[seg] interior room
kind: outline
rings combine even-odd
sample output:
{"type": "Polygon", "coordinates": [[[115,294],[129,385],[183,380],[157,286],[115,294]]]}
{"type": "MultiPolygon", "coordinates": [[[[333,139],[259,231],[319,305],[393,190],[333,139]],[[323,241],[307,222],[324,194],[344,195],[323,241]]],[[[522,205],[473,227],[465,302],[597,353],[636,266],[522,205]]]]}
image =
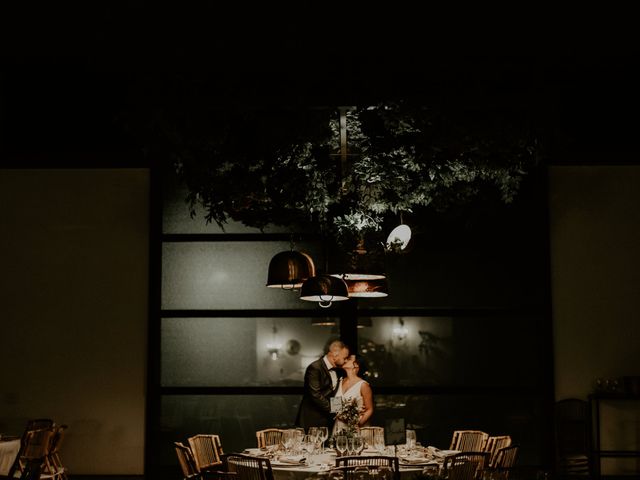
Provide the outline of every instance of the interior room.
{"type": "MultiPolygon", "coordinates": [[[[487,434],[477,448],[486,462],[469,479],[639,478],[640,472],[640,275],[640,170],[636,145],[638,97],[635,44],[621,36],[575,38],[558,28],[552,41],[533,41],[528,37],[445,42],[436,34],[395,22],[380,36],[381,21],[343,28],[285,22],[274,32],[255,18],[233,26],[213,10],[152,11],[135,4],[123,9],[87,10],[73,29],[33,16],[24,39],[4,44],[0,74],[0,241],[4,274],[1,281],[0,475],[18,478],[181,479],[245,474],[232,468],[232,453],[270,459],[268,480],[350,477],[350,469],[333,475],[339,439],[374,426],[385,428],[381,450],[363,436],[361,459],[370,451],[397,459],[393,479],[455,478],[456,455],[466,452],[453,432],[472,431],[487,434]],[[360,376],[372,393],[372,415],[348,435],[332,428],[341,411],[325,412],[330,430],[294,469],[281,463],[289,452],[283,440],[260,450],[260,430],[295,431],[309,387],[310,365],[330,355],[337,339],[350,354],[337,366],[335,389],[360,376]],[[197,458],[194,435],[218,436],[213,474],[194,457],[195,472],[185,472],[176,441],[197,458]],[[26,455],[28,432],[52,432],[35,474],[26,455]],[[498,448],[486,438],[506,437],[517,454],[507,468],[496,464],[498,448]],[[24,428],[36,419],[53,419],[53,426],[24,428]],[[333,43],[319,37],[320,31],[342,39],[333,43]]],[[[357,479],[385,477],[378,464],[357,479]]]]}

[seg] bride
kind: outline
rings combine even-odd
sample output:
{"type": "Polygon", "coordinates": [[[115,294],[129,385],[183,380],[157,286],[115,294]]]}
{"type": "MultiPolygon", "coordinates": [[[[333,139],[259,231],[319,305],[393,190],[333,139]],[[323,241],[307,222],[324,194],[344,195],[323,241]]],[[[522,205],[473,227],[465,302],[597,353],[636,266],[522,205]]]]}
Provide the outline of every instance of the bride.
{"type": "MultiPolygon", "coordinates": [[[[372,390],[369,384],[364,380],[358,376],[359,368],[360,367],[354,355],[350,355],[342,367],[346,373],[346,377],[341,378],[337,391],[335,396],[347,400],[357,398],[357,403],[361,410],[358,426],[365,426],[372,415],[374,410],[372,396],[372,390]]],[[[342,430],[346,429],[346,424],[339,419],[336,419],[333,430],[334,435],[342,430]]]]}

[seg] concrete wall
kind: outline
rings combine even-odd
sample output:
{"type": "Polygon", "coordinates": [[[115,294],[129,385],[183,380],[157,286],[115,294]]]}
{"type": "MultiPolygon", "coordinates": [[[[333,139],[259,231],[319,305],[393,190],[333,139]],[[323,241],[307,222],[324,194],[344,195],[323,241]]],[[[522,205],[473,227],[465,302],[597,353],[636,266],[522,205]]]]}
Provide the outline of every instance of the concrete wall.
{"type": "MultiPolygon", "coordinates": [[[[640,375],[640,166],[620,167],[555,167],[550,170],[550,228],[555,359],[555,399],[574,398],[585,399],[594,389],[596,379],[640,375]]],[[[640,401],[604,400],[600,407],[601,450],[640,450],[640,401]]],[[[638,476],[640,461],[636,458],[602,458],[602,474],[638,476]]]]}
{"type": "Polygon", "coordinates": [[[600,167],[583,167],[552,167],[549,172],[550,228],[555,358],[555,383],[556,399],[573,397],[584,398],[592,392],[596,378],[616,377],[626,375],[640,375],[640,166],[600,167]]]}
{"type": "Polygon", "coordinates": [[[0,334],[1,340],[0,433],[20,435],[27,418],[50,417],[69,426],[62,450],[63,461],[72,474],[141,474],[143,470],[146,350],[148,307],[149,172],[145,169],[102,169],[80,170],[59,169],[55,170],[0,170],[0,334]]]}

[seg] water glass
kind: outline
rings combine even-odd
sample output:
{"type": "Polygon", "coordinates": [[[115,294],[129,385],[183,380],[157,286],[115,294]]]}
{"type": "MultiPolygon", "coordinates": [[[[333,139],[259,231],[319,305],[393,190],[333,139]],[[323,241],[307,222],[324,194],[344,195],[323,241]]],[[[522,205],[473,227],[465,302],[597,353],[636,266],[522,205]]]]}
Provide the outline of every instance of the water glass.
{"type": "Polygon", "coordinates": [[[385,452],[385,445],[384,432],[383,432],[378,431],[374,432],[374,447],[380,454],[384,454],[385,452]]]}
{"type": "Polygon", "coordinates": [[[407,453],[411,454],[411,452],[415,449],[416,445],[416,434],[415,430],[410,429],[406,429],[406,443],[407,453]]]}

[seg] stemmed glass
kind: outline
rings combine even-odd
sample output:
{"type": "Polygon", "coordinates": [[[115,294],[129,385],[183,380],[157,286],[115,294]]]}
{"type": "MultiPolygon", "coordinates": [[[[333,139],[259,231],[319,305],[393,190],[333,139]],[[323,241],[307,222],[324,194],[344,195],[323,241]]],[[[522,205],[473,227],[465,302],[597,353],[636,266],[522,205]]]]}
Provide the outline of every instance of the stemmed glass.
{"type": "Polygon", "coordinates": [[[348,444],[347,443],[347,437],[343,435],[340,435],[336,437],[336,449],[338,450],[339,456],[343,456],[345,452],[347,449],[348,444]]]}
{"type": "Polygon", "coordinates": [[[329,434],[328,427],[319,427],[319,429],[321,436],[322,448],[322,452],[324,452],[324,446],[325,442],[328,438],[329,434]]]}
{"type": "Polygon", "coordinates": [[[359,435],[355,435],[352,439],[353,450],[353,454],[356,455],[360,455],[362,452],[364,448],[364,444],[365,444],[363,437],[359,435]]]}

